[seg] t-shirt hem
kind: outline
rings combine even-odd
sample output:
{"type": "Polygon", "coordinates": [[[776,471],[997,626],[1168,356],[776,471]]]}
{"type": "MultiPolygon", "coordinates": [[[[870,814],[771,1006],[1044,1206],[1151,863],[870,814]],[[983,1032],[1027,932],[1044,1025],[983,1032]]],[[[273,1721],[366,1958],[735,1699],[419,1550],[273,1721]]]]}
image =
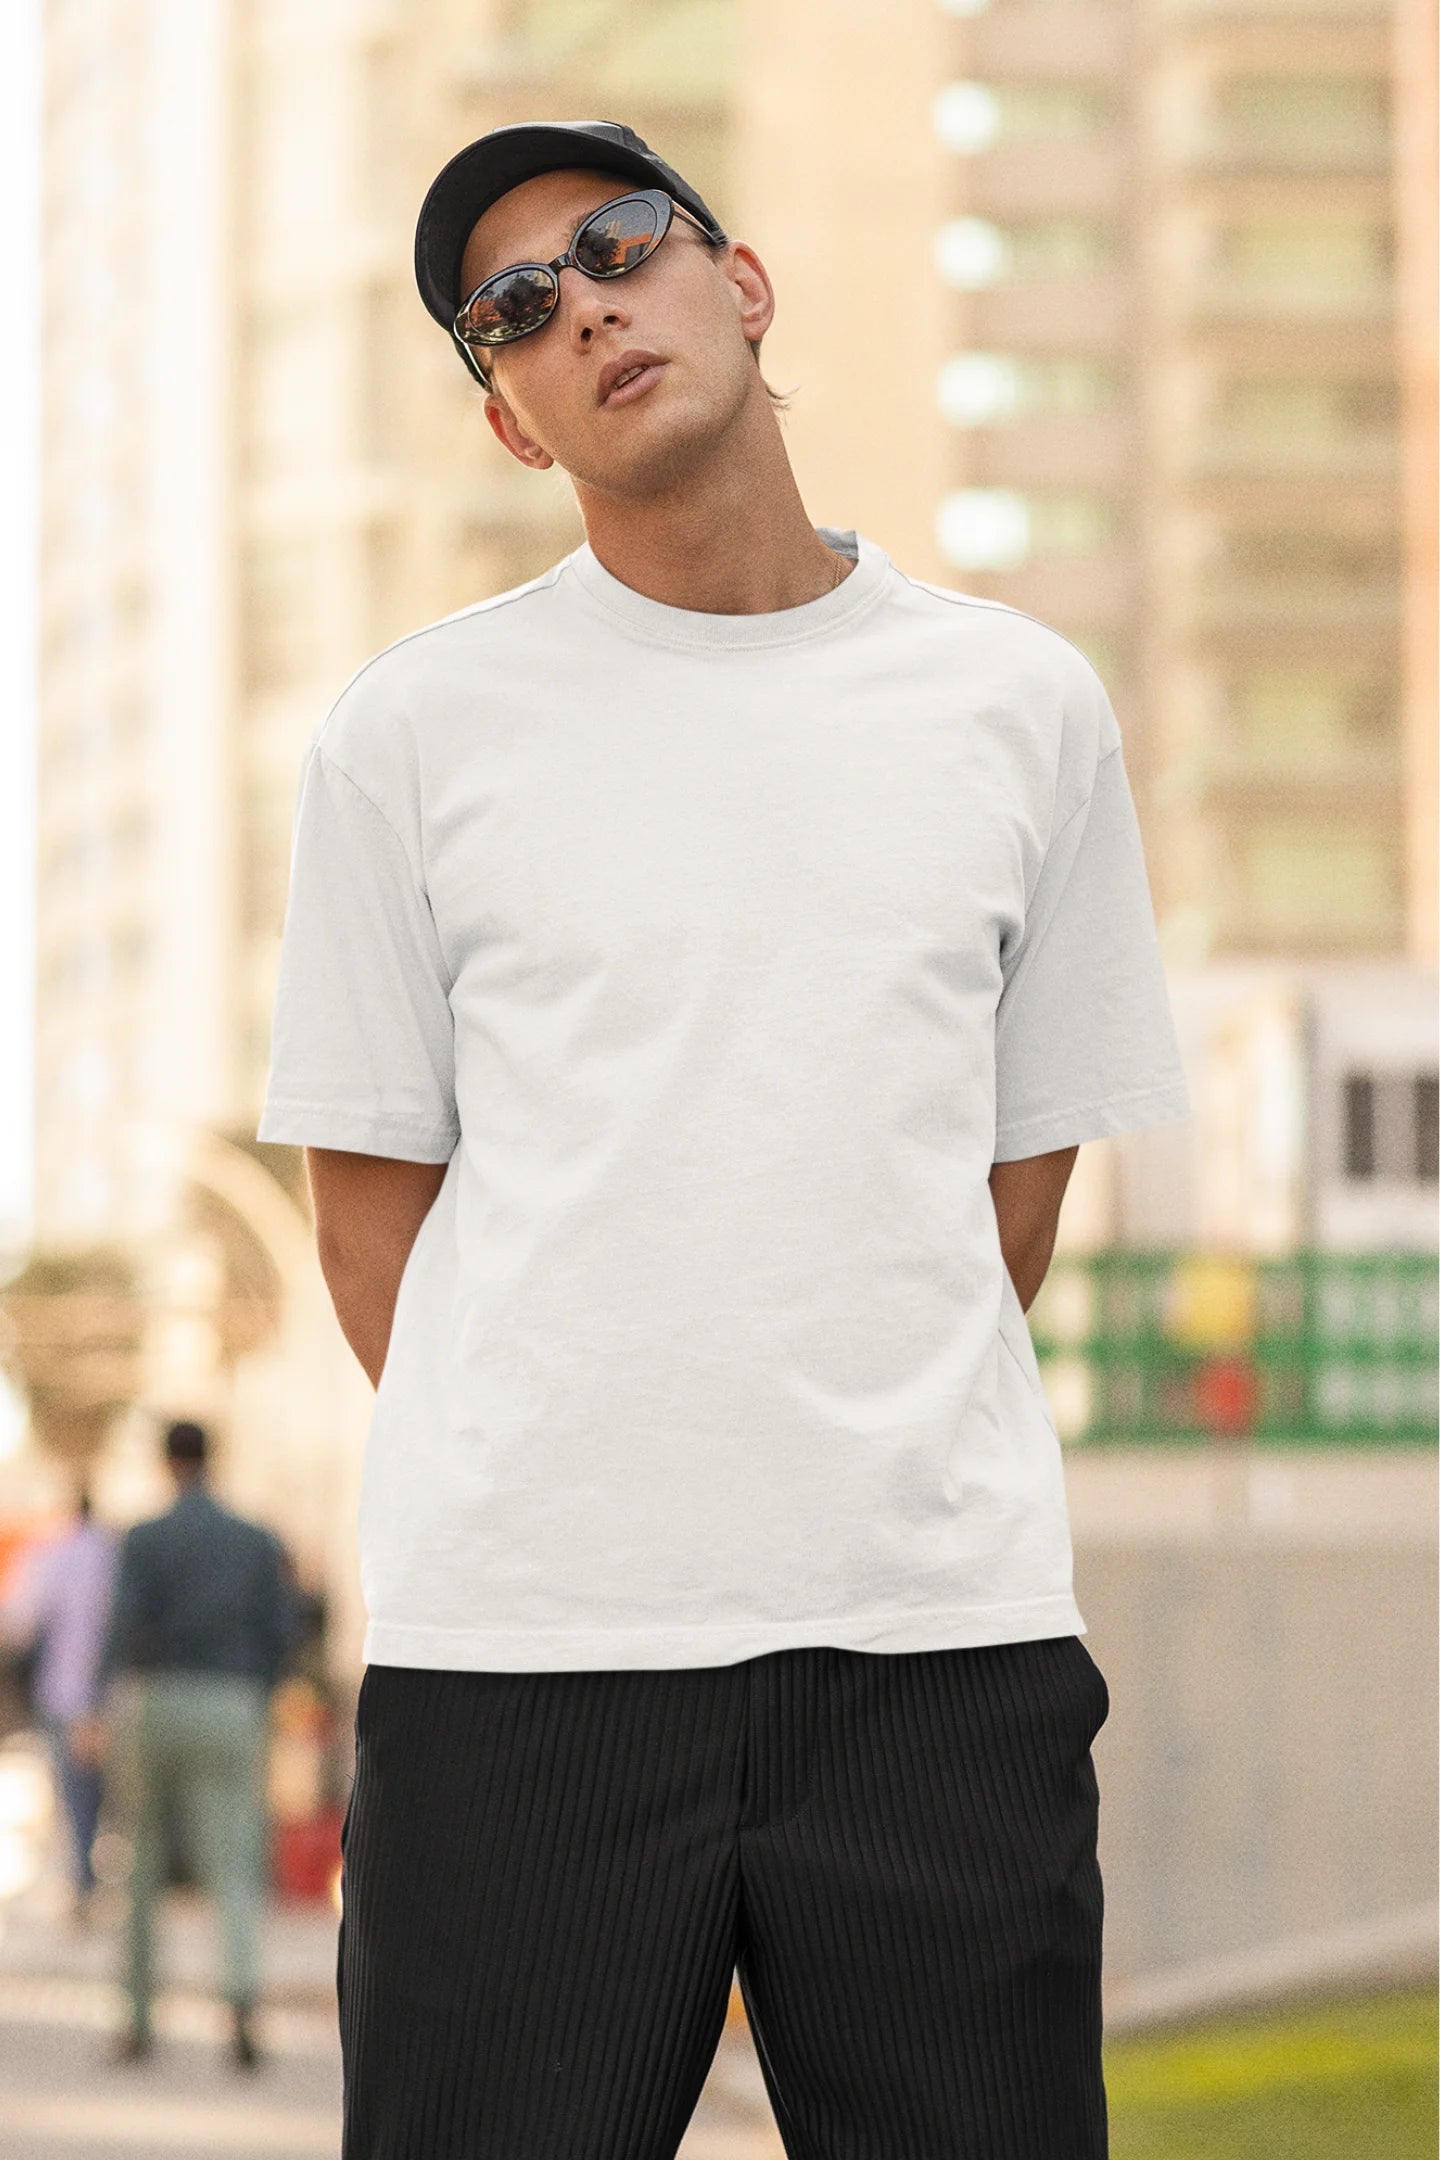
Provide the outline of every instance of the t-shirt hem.
{"type": "Polygon", "coordinates": [[[430,1127],[400,1116],[341,1112],[330,1106],[276,1098],[266,1105],[256,1130],[258,1141],[320,1147],[396,1156],[400,1159],[433,1162],[449,1161],[458,1142],[459,1133],[441,1133],[430,1127]]]}
{"type": "Polygon", "coordinates": [[[762,1621],[672,1629],[479,1629],[426,1627],[370,1620],[362,1646],[363,1662],[425,1669],[523,1671],[582,1669],[681,1668],[726,1665],[786,1648],[824,1646],[884,1654],[996,1645],[1088,1632],[1073,1597],[1063,1593],[1041,1599],[995,1606],[968,1606],[810,1620],[762,1621]]]}
{"type": "Polygon", "coordinates": [[[997,1127],[993,1161],[1011,1160],[1190,1116],[1193,1108],[1187,1085],[1184,1081],[1115,1096],[1094,1104],[997,1127]]]}

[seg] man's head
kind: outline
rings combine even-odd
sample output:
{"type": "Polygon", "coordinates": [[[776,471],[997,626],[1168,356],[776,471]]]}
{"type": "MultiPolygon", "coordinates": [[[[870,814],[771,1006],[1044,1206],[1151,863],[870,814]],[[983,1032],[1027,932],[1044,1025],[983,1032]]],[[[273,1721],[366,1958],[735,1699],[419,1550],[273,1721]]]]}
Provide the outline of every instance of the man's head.
{"type": "Polygon", "coordinates": [[[786,403],[759,376],[759,347],[774,310],[769,280],[753,249],[730,241],[702,196],[627,125],[613,120],[518,124],[493,130],[452,157],[428,190],[416,230],[416,276],[427,309],[450,335],[462,304],[486,278],[519,263],[550,263],[566,249],[577,224],[600,205],[638,189],[658,190],[676,206],[654,250],[622,275],[594,280],[569,263],[559,272],[554,313],[523,335],[503,345],[460,343],[460,355],[487,386],[486,418],[514,457],[535,470],[558,463],[578,485],[635,497],[681,486],[703,456],[725,455],[727,429],[774,424],[769,407],[786,403]],[[657,354],[665,364],[643,393],[603,407],[597,396],[601,370],[631,349],[657,354]]]}
{"type": "MultiPolygon", "coordinates": [[[[773,293],[759,258],[743,243],[716,244],[678,213],[656,251],[623,277],[594,281],[568,265],[559,275],[560,292],[553,314],[541,328],[482,356],[490,386],[485,408],[491,427],[517,460],[537,470],[558,462],[576,481],[626,495],[679,484],[688,461],[714,445],[749,399],[771,397],[758,371],[758,346],[773,315],[773,293]],[[656,355],[664,364],[646,395],[615,406],[599,402],[601,369],[630,349],[656,355]]],[[[564,167],[533,177],[510,189],[484,211],[470,230],[461,262],[460,290],[466,297],[485,279],[516,262],[551,260],[563,252],[579,220],[629,187],[624,179],[598,168],[564,167]]]]}
{"type": "Polygon", "coordinates": [[[203,1473],[208,1451],[208,1438],[204,1427],[190,1419],[170,1423],[165,1435],[165,1455],[172,1474],[181,1482],[189,1482],[203,1473]]]}

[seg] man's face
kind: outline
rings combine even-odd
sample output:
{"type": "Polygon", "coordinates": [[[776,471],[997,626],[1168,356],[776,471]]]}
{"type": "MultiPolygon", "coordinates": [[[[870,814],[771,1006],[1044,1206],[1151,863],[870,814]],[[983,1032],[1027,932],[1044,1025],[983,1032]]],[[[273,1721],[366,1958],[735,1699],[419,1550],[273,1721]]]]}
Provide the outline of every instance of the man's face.
{"type": "MultiPolygon", "coordinates": [[[[595,281],[567,265],[554,314],[538,331],[481,355],[493,385],[485,406],[494,431],[523,463],[540,468],[556,462],[578,483],[621,494],[648,495],[682,484],[702,453],[713,454],[718,437],[750,395],[765,395],[747,338],[759,338],[773,310],[768,282],[752,251],[735,243],[716,249],[677,211],[659,248],[635,270],[616,280],[595,281]],[[645,394],[607,407],[596,397],[602,367],[632,347],[653,353],[665,363],[645,394]]],[[[471,232],[462,260],[461,298],[494,273],[519,261],[549,261],[567,249],[574,227],[586,213],[629,189],[630,183],[616,174],[569,168],[539,175],[507,192],[483,214],[471,232]]]]}

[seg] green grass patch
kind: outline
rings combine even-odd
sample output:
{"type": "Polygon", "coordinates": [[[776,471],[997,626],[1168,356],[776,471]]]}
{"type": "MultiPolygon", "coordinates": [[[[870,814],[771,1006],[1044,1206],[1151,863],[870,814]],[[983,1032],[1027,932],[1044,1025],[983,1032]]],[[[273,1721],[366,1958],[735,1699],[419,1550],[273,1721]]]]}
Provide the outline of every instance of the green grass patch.
{"type": "Polygon", "coordinates": [[[1437,2160],[1437,2003],[1434,1991],[1422,1989],[1292,2009],[1282,2014],[1220,2020],[1146,2037],[1125,2037],[1106,2042],[1105,2058],[1111,2129],[1111,2160],[1437,2160]]]}

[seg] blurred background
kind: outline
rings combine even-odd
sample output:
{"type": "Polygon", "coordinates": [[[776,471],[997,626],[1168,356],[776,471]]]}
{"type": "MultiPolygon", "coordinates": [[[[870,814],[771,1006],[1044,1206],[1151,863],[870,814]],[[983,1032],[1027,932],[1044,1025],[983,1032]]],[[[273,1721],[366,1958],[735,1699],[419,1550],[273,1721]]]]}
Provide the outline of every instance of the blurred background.
{"type": "MultiPolygon", "coordinates": [[[[272,1755],[274,2095],[249,2107],[255,2152],[334,2152],[333,1961],[339,1842],[363,1629],[353,1524],[371,1391],[339,1332],[314,1255],[301,1151],[256,1143],[301,753],[348,675],[388,640],[543,570],[584,537],[563,472],[524,473],[490,435],[477,390],[419,304],[409,260],[417,205],[440,163],[485,128],[526,118],[624,118],[694,183],[776,283],[765,376],[793,399],[781,427],[813,522],[863,529],[909,574],[1020,607],[1070,636],[1100,669],[1120,720],[1195,1116],[1082,1148],[1031,1326],[1066,1458],[1080,1600],[1113,1701],[1100,1741],[1112,2112],[1118,2160],[1433,2153],[1436,1931],[1437,910],[1436,23],[1432,0],[304,0],[10,0],[0,109],[4,339],[0,1008],[0,1580],[68,1522],[81,1486],[115,1529],[169,1504],[156,1435],[171,1416],[209,1422],[220,1495],[282,1534],[306,1595],[307,1635],[275,1703],[272,1755]]],[[[18,2155],[241,2150],[228,2104],[182,2066],[205,2033],[206,1947],[180,1872],[170,1914],[172,2065],[117,2099],[81,2042],[106,2016],[109,1939],[63,1926],[57,1807],[14,1669],[0,1740],[0,2142],[18,2155]]],[[[779,2153],[737,2001],[685,2160],[779,2153]]],[[[107,1816],[96,1865],[120,1897],[126,1840],[107,1816]]]]}

